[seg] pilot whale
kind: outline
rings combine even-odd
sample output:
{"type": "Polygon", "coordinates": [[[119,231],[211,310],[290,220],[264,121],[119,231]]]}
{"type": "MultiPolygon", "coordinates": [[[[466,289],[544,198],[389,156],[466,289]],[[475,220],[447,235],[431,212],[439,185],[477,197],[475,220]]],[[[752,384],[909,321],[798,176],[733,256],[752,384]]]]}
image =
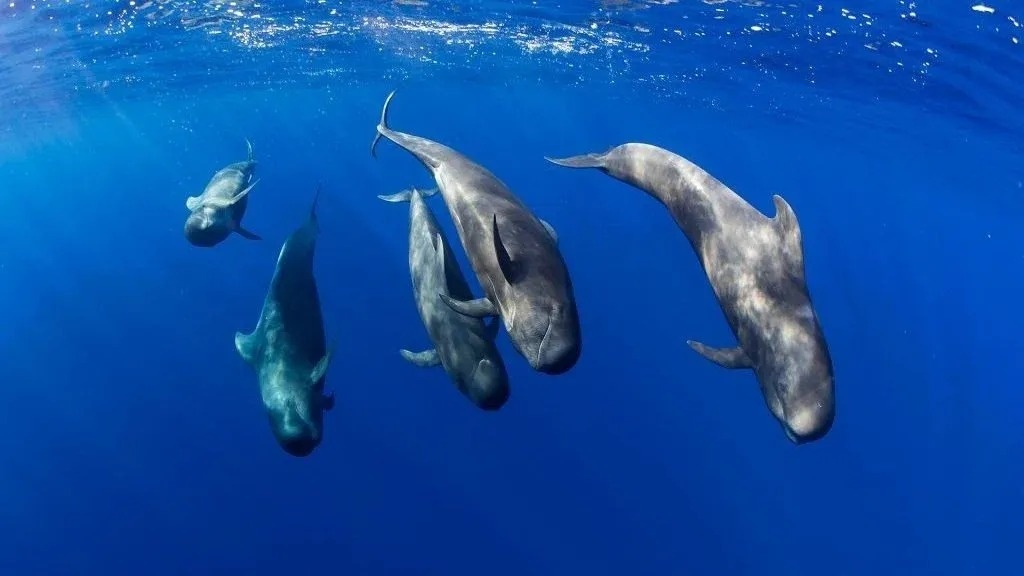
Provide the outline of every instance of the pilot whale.
{"type": "Polygon", "coordinates": [[[435,195],[436,190],[421,192],[414,188],[394,194],[377,196],[387,202],[410,202],[409,266],[417,309],[434,347],[420,352],[400,350],[402,357],[417,366],[426,367],[442,366],[460,392],[479,408],[486,410],[498,410],[510,396],[506,367],[494,343],[500,322],[495,318],[488,327],[483,320],[458,313],[443,302],[440,294],[459,300],[472,300],[473,295],[443,232],[436,218],[423,198],[435,195]]]}
{"type": "Polygon", "coordinates": [[[792,442],[801,444],[821,439],[832,427],[835,411],[833,367],[830,353],[806,283],[801,231],[793,208],[779,195],[772,196],[777,215],[769,219],[723,183],[689,160],[662,148],[642,143],[626,143],[604,152],[559,159],[545,157],[552,163],[573,168],[594,168],[646,192],[666,207],[697,255],[739,346],[731,348],[713,348],[695,340],[687,340],[690,347],[707,359],[727,369],[752,369],[759,383],[766,404],[792,442]]]}
{"type": "Polygon", "coordinates": [[[247,140],[248,156],[246,161],[238,162],[228,165],[215,173],[200,196],[187,198],[186,207],[190,212],[185,224],[184,233],[190,244],[201,247],[213,247],[223,241],[233,232],[251,240],[261,240],[259,236],[242,227],[241,222],[247,208],[248,194],[256,184],[253,180],[256,164],[251,143],[247,140]]]}
{"type": "Polygon", "coordinates": [[[256,371],[261,395],[275,439],[287,453],[299,457],[307,456],[319,445],[323,434],[323,413],[334,407],[334,394],[324,394],[325,378],[331,355],[326,346],[324,326],[317,286],[313,272],[314,253],[319,227],[315,211],[320,190],[318,186],[307,221],[290,235],[282,246],[257,325],[251,333],[236,332],[235,346],[239,356],[256,371]]]}
{"type": "Polygon", "coordinates": [[[569,272],[557,244],[557,235],[551,226],[538,218],[491,172],[453,149],[425,138],[395,131],[388,127],[388,109],[395,92],[391,91],[385,102],[370,151],[374,156],[377,144],[382,136],[411,153],[432,173],[453,221],[472,268],[485,294],[481,299],[461,300],[442,294],[441,299],[459,313],[477,318],[499,316],[514,347],[536,371],[553,375],[565,373],[573,367],[580,356],[582,341],[578,312],[569,272]]]}

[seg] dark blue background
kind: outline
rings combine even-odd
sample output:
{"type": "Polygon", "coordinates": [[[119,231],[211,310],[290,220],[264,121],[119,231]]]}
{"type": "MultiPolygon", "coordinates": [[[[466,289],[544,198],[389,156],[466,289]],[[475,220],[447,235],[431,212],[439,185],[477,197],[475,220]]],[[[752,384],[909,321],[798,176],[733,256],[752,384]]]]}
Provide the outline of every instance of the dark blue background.
{"type": "MultiPolygon", "coordinates": [[[[905,110],[874,110],[915,127],[913,137],[850,118],[786,123],[758,113],[723,112],[645,98],[640,92],[511,85],[391,82],[346,89],[207,94],[180,101],[108,103],[45,136],[27,134],[0,162],[0,293],[5,304],[0,340],[0,573],[43,574],[492,574],[1020,574],[1024,569],[1017,551],[1024,513],[1018,301],[1024,289],[1019,156],[1001,140],[944,126],[905,110]],[[499,413],[482,413],[457,393],[443,371],[419,369],[401,360],[397,349],[429,345],[413,303],[406,258],[408,209],[375,199],[411,185],[432,186],[428,171],[386,140],[373,160],[368,151],[382,102],[394,87],[391,127],[445,142],[490,168],[557,230],[576,287],[585,351],[574,371],[558,378],[533,373],[500,334],[513,386],[509,403],[499,413]],[[542,159],[605,149],[628,140],[660,144],[697,162],[771,217],[773,192],[793,205],[803,231],[808,279],[835,361],[838,414],[832,433],[814,445],[792,446],[767,411],[752,373],[723,371],[689,350],[687,337],[726,346],[734,342],[697,260],[665,210],[648,196],[599,173],[557,168],[542,159]],[[233,350],[233,333],[254,327],[282,239],[302,221],[318,181],[325,181],[316,268],[329,337],[338,346],[326,382],[338,399],[319,449],[306,460],[287,456],[271,438],[253,373],[233,350]],[[245,157],[245,138],[251,138],[259,165],[246,223],[264,242],[234,237],[211,251],[190,247],[182,236],[185,197],[199,193],[214,170],[245,157]]],[[[429,203],[453,239],[451,221],[439,196],[429,203]]]]}

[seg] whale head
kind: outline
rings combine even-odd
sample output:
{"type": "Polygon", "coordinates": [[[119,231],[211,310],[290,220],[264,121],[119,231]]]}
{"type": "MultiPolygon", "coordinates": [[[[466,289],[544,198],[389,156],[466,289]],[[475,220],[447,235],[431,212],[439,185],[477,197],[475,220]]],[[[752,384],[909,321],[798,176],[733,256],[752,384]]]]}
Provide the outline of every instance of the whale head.
{"type": "Polygon", "coordinates": [[[812,369],[801,375],[792,392],[782,399],[783,406],[780,421],[787,437],[795,444],[800,445],[821,439],[831,430],[835,416],[835,406],[833,390],[833,380],[831,371],[826,375],[823,370],[812,369]]]}
{"type": "Polygon", "coordinates": [[[522,321],[518,318],[509,332],[520,351],[533,369],[551,375],[557,375],[565,373],[575,365],[581,355],[581,333],[579,319],[575,306],[554,301],[547,306],[528,307],[529,312],[522,321]]]}
{"type": "Polygon", "coordinates": [[[465,392],[473,403],[484,410],[496,410],[504,405],[510,394],[507,372],[500,358],[493,360],[485,357],[478,362],[464,384],[465,392]]]}
{"type": "Polygon", "coordinates": [[[204,247],[211,247],[221,242],[229,236],[231,232],[229,225],[229,215],[223,210],[219,210],[214,207],[203,205],[189,215],[184,226],[184,234],[188,241],[195,246],[204,247]]]}
{"type": "Polygon", "coordinates": [[[831,430],[835,416],[834,379],[833,368],[828,348],[812,311],[807,310],[797,322],[784,323],[772,357],[770,374],[765,374],[765,380],[771,382],[770,390],[766,392],[775,399],[772,410],[782,426],[787,437],[795,444],[803,444],[819,440],[831,430]]]}
{"type": "Polygon", "coordinates": [[[322,434],[320,425],[304,415],[303,411],[299,410],[294,402],[289,402],[284,408],[270,412],[271,427],[276,440],[285,452],[293,456],[300,457],[308,456],[320,443],[322,434]]]}

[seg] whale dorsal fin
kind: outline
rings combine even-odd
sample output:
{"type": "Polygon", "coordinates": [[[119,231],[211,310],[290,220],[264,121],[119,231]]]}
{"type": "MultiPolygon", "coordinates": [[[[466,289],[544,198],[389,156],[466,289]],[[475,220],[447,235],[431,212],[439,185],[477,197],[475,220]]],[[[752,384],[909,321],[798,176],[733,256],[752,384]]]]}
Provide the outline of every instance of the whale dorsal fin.
{"type": "Polygon", "coordinates": [[[444,240],[440,233],[436,233],[434,237],[433,247],[435,252],[436,264],[438,267],[442,278],[444,278],[445,293],[450,293],[450,282],[447,274],[446,259],[444,240]]]}
{"type": "Polygon", "coordinates": [[[803,258],[802,247],[802,236],[798,221],[794,211],[788,203],[779,195],[774,195],[773,200],[776,210],[776,214],[773,220],[774,224],[780,235],[787,254],[798,261],[802,262],[803,258]]]}
{"type": "Polygon", "coordinates": [[[245,362],[251,366],[255,366],[258,361],[262,351],[262,340],[257,330],[249,334],[245,334],[241,332],[236,332],[235,337],[235,344],[236,350],[245,362]]]}
{"type": "Polygon", "coordinates": [[[502,273],[505,279],[509,284],[513,284],[518,280],[519,272],[519,267],[518,263],[513,261],[504,244],[501,238],[497,220],[497,215],[494,214],[492,220],[493,241],[495,253],[502,273]]]}

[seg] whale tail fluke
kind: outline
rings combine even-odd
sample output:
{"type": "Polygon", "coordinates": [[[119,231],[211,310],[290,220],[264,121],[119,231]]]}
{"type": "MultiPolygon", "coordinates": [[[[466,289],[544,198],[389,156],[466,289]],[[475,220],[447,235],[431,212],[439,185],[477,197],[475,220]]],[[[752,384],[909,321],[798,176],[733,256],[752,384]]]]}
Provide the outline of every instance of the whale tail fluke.
{"type": "Polygon", "coordinates": [[[322,181],[318,181],[313,197],[309,211],[308,222],[314,227],[318,229],[319,228],[319,224],[317,212],[319,202],[322,190],[322,181]]]}
{"type": "Polygon", "coordinates": [[[396,193],[388,195],[378,195],[377,197],[382,200],[388,202],[396,203],[405,202],[409,202],[411,199],[411,190],[403,190],[403,191],[396,193]]]}
{"type": "Polygon", "coordinates": [[[317,185],[315,189],[310,209],[310,216],[315,219],[316,213],[320,197],[322,190],[322,181],[318,181],[317,185]]]}
{"type": "Polygon", "coordinates": [[[564,158],[553,158],[545,156],[545,160],[557,165],[572,168],[603,168],[605,165],[605,154],[590,153],[581,155],[564,158]]]}
{"type": "Polygon", "coordinates": [[[376,134],[371,145],[371,155],[376,158],[375,149],[377,144],[385,131],[389,130],[387,122],[388,112],[390,103],[396,91],[392,90],[387,97],[383,106],[380,119],[376,129],[376,134]]]}
{"type": "Polygon", "coordinates": [[[378,195],[377,197],[383,201],[395,203],[406,202],[411,201],[414,192],[419,194],[422,198],[430,197],[436,194],[438,190],[436,187],[428,190],[421,190],[414,187],[400,192],[388,195],[378,195]]]}

